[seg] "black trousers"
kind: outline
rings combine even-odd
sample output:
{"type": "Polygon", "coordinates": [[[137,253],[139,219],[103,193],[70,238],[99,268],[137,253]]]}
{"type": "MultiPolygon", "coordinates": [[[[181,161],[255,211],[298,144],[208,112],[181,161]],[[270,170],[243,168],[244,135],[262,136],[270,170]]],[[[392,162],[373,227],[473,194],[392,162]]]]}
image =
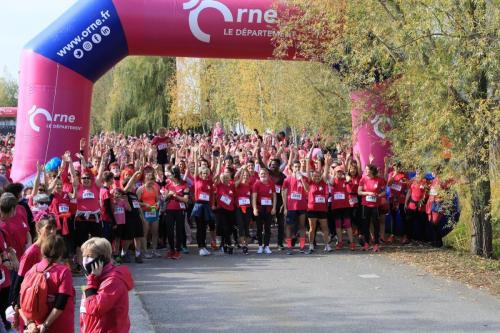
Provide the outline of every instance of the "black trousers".
{"type": "Polygon", "coordinates": [[[184,210],[168,210],[165,215],[165,224],[167,237],[170,248],[173,251],[180,251],[182,246],[185,241],[185,218],[186,214],[184,210]]]}
{"type": "Polygon", "coordinates": [[[221,240],[221,246],[232,246],[231,238],[233,230],[234,222],[235,215],[233,211],[231,211],[224,209],[219,209],[215,211],[216,220],[217,224],[217,228],[220,232],[221,240]]]}
{"type": "Polygon", "coordinates": [[[369,243],[370,239],[370,224],[373,224],[375,241],[375,244],[379,244],[380,233],[379,216],[378,207],[372,207],[362,206],[363,233],[365,243],[369,243]]]}
{"type": "Polygon", "coordinates": [[[273,217],[271,214],[270,209],[269,210],[265,208],[259,208],[259,214],[256,218],[257,230],[257,238],[259,246],[269,246],[271,233],[271,225],[273,217]]]}
{"type": "Polygon", "coordinates": [[[427,218],[425,212],[420,212],[416,210],[407,209],[406,214],[406,218],[405,229],[408,229],[409,234],[409,238],[420,241],[424,241],[426,240],[427,218]]]}

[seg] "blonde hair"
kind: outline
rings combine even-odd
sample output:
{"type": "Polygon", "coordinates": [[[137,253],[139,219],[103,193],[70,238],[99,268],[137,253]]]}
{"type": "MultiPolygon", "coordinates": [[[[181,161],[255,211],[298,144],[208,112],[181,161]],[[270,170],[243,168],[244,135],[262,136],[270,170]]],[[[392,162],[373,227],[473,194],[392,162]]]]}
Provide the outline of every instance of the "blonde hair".
{"type": "Polygon", "coordinates": [[[103,238],[93,237],[86,241],[81,247],[82,253],[87,251],[91,253],[95,257],[103,256],[106,260],[111,260],[112,250],[111,244],[107,239],[103,238]]]}

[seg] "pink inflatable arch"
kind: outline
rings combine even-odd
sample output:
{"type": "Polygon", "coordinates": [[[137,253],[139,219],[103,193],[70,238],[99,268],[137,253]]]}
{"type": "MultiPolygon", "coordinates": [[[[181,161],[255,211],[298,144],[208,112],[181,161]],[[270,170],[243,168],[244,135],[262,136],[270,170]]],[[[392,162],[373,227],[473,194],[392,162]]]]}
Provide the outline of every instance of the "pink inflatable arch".
{"type": "Polygon", "coordinates": [[[193,57],[271,59],[274,49],[271,40],[275,32],[275,25],[278,15],[272,0],[171,0],[167,1],[147,0],[83,0],[78,2],[50,26],[30,42],[22,52],[16,145],[12,176],[15,181],[28,182],[34,175],[37,161],[44,162],[55,156],[61,156],[65,150],[78,151],[80,138],[89,136],[90,112],[93,83],[127,55],[155,55],[193,57]]]}

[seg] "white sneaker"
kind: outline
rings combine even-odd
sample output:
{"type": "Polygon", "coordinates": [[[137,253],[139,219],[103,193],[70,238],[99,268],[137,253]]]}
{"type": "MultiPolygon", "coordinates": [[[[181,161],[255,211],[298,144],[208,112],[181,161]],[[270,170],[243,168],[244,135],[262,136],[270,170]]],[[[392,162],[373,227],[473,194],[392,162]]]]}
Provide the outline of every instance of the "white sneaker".
{"type": "Polygon", "coordinates": [[[157,258],[159,258],[163,256],[156,250],[154,251],[153,252],[153,256],[157,258]]]}
{"type": "Polygon", "coordinates": [[[264,250],[265,253],[268,254],[272,254],[272,252],[270,248],[268,247],[270,246],[266,246],[264,250]]]}
{"type": "Polygon", "coordinates": [[[259,246],[258,249],[257,254],[262,254],[264,249],[263,250],[263,246],[259,246]]]}
{"type": "Polygon", "coordinates": [[[332,250],[331,246],[328,244],[327,244],[324,249],[324,252],[331,252],[332,250]]]}
{"type": "Polygon", "coordinates": [[[203,248],[199,250],[199,255],[202,256],[206,256],[210,255],[210,254],[206,248],[203,248]]]}
{"type": "Polygon", "coordinates": [[[144,259],[152,259],[153,257],[153,255],[151,253],[147,252],[144,254],[144,259]]]}
{"type": "Polygon", "coordinates": [[[206,248],[203,249],[206,254],[204,254],[208,256],[211,255],[211,252],[206,248]]]}

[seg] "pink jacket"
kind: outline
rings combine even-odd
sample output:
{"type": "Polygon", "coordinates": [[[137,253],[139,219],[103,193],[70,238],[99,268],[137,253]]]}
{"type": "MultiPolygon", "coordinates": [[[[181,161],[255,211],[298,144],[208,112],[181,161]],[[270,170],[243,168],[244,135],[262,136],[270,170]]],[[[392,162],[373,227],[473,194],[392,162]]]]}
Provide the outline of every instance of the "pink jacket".
{"type": "Polygon", "coordinates": [[[128,333],[130,330],[130,322],[128,314],[129,310],[129,304],[128,291],[132,289],[134,284],[131,274],[126,266],[122,266],[116,267],[109,263],[104,268],[102,273],[98,278],[94,275],[89,275],[87,279],[87,291],[93,289],[97,290],[97,294],[91,295],[82,299],[82,304],[80,310],[80,327],[82,333],[128,333]]]}

